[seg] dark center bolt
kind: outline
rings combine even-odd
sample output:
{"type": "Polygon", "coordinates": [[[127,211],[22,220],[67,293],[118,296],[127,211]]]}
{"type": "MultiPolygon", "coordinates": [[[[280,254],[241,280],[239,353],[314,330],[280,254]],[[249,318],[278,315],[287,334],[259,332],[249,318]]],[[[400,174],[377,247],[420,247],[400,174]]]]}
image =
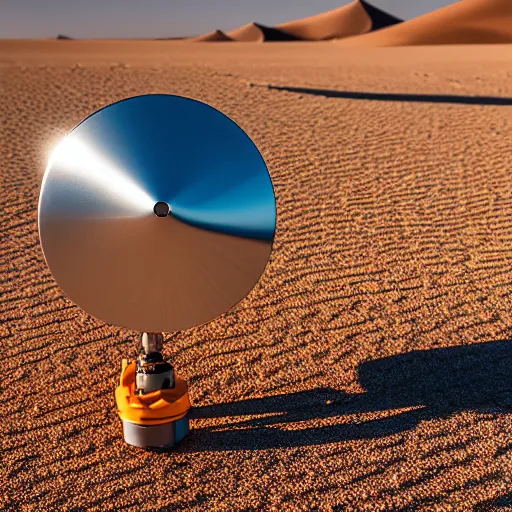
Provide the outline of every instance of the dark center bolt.
{"type": "Polygon", "coordinates": [[[159,201],[154,206],[153,210],[156,216],[161,217],[165,217],[169,215],[170,209],[169,205],[165,202],[159,201]]]}

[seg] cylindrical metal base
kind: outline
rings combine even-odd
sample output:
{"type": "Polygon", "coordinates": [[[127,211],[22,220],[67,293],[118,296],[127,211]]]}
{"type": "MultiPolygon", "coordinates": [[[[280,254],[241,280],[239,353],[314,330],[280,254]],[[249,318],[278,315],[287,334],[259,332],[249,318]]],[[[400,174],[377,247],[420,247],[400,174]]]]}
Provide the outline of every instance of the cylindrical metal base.
{"type": "Polygon", "coordinates": [[[155,425],[141,425],[123,420],[123,433],[125,442],[131,445],[144,448],[151,448],[164,450],[169,449],[176,445],[186,436],[189,431],[189,421],[188,415],[178,420],[171,422],[155,425]]]}

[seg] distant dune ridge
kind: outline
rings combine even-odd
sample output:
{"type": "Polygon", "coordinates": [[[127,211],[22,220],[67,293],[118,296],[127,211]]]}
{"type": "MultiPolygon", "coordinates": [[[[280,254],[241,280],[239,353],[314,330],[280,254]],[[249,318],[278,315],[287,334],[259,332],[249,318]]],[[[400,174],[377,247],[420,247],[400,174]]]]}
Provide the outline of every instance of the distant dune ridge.
{"type": "MultiPolygon", "coordinates": [[[[161,40],[175,40],[184,39],[197,42],[254,42],[342,40],[340,44],[348,46],[405,46],[424,45],[512,43],[512,0],[459,0],[445,7],[404,22],[398,18],[381,10],[364,0],[354,0],[348,4],[329,11],[304,18],[283,23],[271,27],[255,22],[250,23],[228,32],[218,30],[194,37],[181,37],[157,38],[161,40]]],[[[63,40],[75,39],[66,35],[59,34],[56,39],[63,40]]]]}
{"type": "Polygon", "coordinates": [[[288,33],[277,28],[265,26],[261,24],[253,22],[227,33],[228,37],[234,41],[243,42],[255,42],[278,41],[290,41],[297,40],[298,38],[288,33]]]}
{"type": "Polygon", "coordinates": [[[299,39],[315,41],[346,37],[351,35],[362,34],[401,22],[401,20],[376,8],[362,0],[355,0],[349,4],[342,6],[333,10],[305,18],[280,24],[275,27],[293,35],[299,39]]]}
{"type": "Polygon", "coordinates": [[[193,38],[194,41],[201,42],[219,42],[232,41],[232,39],[228,36],[221,30],[216,30],[206,34],[193,38]]]}
{"type": "Polygon", "coordinates": [[[194,38],[193,41],[227,41],[250,42],[289,41],[297,40],[320,41],[363,34],[399,23],[401,20],[374,7],[363,0],[354,0],[349,4],[324,13],[280,24],[275,27],[270,27],[253,22],[231,31],[226,34],[219,30],[194,38]]]}
{"type": "Polygon", "coordinates": [[[448,6],[394,26],[375,32],[345,39],[339,44],[354,46],[403,46],[453,44],[475,44],[512,43],[512,0],[461,0],[448,6]]]}

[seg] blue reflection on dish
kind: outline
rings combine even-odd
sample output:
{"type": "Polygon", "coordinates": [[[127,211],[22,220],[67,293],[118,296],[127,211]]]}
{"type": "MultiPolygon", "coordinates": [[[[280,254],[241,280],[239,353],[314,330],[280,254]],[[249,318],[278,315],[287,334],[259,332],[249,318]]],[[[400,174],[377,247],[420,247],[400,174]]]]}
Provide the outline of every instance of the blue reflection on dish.
{"type": "Polygon", "coordinates": [[[264,161],[257,148],[244,131],[222,113],[203,103],[178,96],[164,95],[150,95],[130,98],[104,108],[83,121],[71,134],[120,169],[155,202],[164,201],[170,205],[172,215],[186,223],[207,229],[241,236],[269,240],[273,240],[276,222],[275,200],[271,181],[264,161]]]}

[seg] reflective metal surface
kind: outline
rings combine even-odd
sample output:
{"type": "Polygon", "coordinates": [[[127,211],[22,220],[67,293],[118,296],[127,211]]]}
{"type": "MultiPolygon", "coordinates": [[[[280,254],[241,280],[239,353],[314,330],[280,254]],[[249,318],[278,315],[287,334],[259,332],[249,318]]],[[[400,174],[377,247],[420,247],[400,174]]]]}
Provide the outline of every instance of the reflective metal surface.
{"type": "Polygon", "coordinates": [[[42,184],[39,206],[39,233],[45,258],[58,284],[73,301],[89,313],[109,323],[147,332],[176,331],[207,322],[230,308],[248,294],[263,272],[270,254],[276,223],[275,197],[266,165],[254,144],[234,122],[212,107],[190,99],[167,95],[150,95],[127,99],[100,110],[81,123],[57,146],[50,159],[42,184]]]}
{"type": "Polygon", "coordinates": [[[162,333],[142,333],[139,354],[136,361],[135,390],[136,394],[145,394],[157,390],[173,388],[175,384],[174,373],[173,367],[166,361],[161,353],[164,340],[162,333]]]}

